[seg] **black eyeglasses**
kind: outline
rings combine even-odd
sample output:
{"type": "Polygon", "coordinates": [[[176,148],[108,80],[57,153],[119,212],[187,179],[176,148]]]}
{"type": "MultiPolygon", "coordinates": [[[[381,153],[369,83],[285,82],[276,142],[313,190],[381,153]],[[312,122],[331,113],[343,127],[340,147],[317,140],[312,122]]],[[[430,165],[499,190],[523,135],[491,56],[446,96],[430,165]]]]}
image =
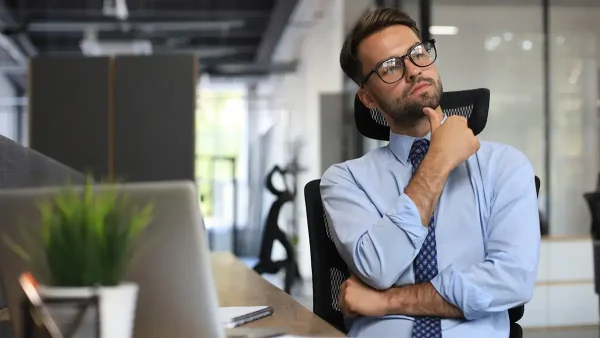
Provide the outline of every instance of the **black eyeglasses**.
{"type": "Polygon", "coordinates": [[[392,84],[401,80],[404,76],[406,72],[405,59],[409,59],[415,66],[422,67],[426,67],[434,63],[437,57],[437,54],[435,46],[435,40],[433,39],[414,45],[405,55],[398,57],[391,57],[377,64],[364,78],[361,83],[361,88],[366,83],[373,74],[377,74],[380,79],[385,83],[392,84]]]}

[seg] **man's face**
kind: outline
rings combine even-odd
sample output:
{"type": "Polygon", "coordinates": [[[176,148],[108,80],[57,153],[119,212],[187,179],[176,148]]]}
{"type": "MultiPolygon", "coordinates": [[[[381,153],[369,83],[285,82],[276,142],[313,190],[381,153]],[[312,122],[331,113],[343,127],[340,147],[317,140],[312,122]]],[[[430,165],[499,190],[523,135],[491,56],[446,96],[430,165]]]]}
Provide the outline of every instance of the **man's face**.
{"type": "MultiPolygon", "coordinates": [[[[442,92],[442,84],[435,63],[425,67],[418,67],[407,58],[404,58],[404,75],[401,80],[394,83],[386,83],[376,74],[372,74],[359,93],[362,102],[369,108],[377,108],[386,115],[399,127],[410,127],[414,125],[425,116],[423,112],[423,107],[438,108],[442,92]]],[[[394,25],[372,35],[362,41],[358,48],[358,54],[363,66],[362,72],[365,76],[379,63],[392,57],[399,57],[408,53],[413,47],[421,42],[419,38],[409,27],[401,25],[394,25]]]]}

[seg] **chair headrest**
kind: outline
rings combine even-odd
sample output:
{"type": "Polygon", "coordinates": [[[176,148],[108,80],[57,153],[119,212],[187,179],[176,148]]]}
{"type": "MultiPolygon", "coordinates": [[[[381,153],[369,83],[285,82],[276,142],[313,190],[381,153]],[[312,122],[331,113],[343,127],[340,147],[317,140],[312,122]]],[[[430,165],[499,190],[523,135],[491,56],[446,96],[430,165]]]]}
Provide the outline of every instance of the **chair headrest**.
{"type": "MultiPolygon", "coordinates": [[[[468,125],[473,131],[475,135],[479,134],[485,127],[487,120],[490,97],[490,93],[489,89],[483,88],[467,90],[444,92],[442,95],[440,105],[443,111],[447,116],[456,115],[465,116],[468,120],[468,125]]],[[[355,122],[358,129],[361,134],[368,138],[386,141],[389,140],[390,129],[383,115],[376,109],[372,110],[363,105],[357,93],[355,96],[354,108],[355,122]]]]}

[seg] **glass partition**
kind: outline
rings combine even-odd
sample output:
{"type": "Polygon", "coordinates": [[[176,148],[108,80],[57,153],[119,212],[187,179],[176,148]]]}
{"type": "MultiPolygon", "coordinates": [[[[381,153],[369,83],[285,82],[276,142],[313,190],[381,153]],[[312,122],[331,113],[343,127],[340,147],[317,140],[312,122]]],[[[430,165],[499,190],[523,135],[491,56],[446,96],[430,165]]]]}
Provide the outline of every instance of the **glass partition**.
{"type": "MultiPolygon", "coordinates": [[[[545,183],[545,162],[543,50],[542,10],[540,5],[524,5],[506,4],[502,0],[477,2],[441,0],[432,2],[432,33],[437,42],[438,56],[437,62],[445,91],[460,90],[483,87],[491,90],[491,99],[487,126],[480,136],[484,140],[500,142],[513,146],[525,153],[531,162],[538,177],[545,183]]],[[[543,183],[540,195],[540,209],[542,217],[546,218],[545,202],[546,190],[543,183]]]]}
{"type": "Polygon", "coordinates": [[[590,214],[582,193],[594,191],[598,180],[599,142],[598,116],[600,103],[599,98],[600,27],[597,22],[600,17],[600,1],[577,1],[551,0],[549,11],[549,46],[551,71],[550,84],[550,116],[551,120],[550,149],[550,179],[551,186],[550,223],[551,235],[587,235],[590,230],[590,214]]]}

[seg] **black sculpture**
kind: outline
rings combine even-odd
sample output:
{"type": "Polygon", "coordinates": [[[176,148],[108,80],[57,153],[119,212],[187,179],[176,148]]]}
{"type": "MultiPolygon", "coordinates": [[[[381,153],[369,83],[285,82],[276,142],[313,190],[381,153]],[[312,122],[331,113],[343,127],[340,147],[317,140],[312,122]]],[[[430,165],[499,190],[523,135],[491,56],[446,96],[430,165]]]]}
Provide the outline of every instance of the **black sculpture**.
{"type": "Polygon", "coordinates": [[[595,192],[584,193],[584,198],[587,203],[591,213],[591,223],[590,232],[593,240],[597,240],[600,239],[600,174],[599,174],[595,192]]]}
{"type": "Polygon", "coordinates": [[[595,287],[595,292],[600,295],[600,241],[598,241],[600,238],[600,175],[596,187],[596,191],[583,194],[590,210],[591,216],[591,224],[590,231],[593,245],[594,265],[595,287]]]}
{"type": "Polygon", "coordinates": [[[258,274],[268,273],[273,274],[279,272],[283,267],[286,271],[284,286],[284,291],[289,294],[294,281],[300,276],[297,264],[295,250],[292,246],[286,235],[281,229],[278,224],[278,220],[281,209],[285,203],[294,202],[296,196],[295,185],[292,183],[292,188],[288,187],[286,175],[295,175],[297,171],[293,168],[287,169],[282,169],[276,165],[269,173],[266,178],[266,188],[277,197],[277,198],[271,207],[265,224],[259,256],[259,262],[255,265],[254,269],[258,274]],[[279,261],[272,261],[271,257],[274,241],[278,240],[283,246],[286,252],[286,259],[279,261]],[[284,190],[277,190],[272,182],[275,174],[281,175],[284,183],[284,190]]]}
{"type": "Polygon", "coordinates": [[[591,225],[590,230],[591,236],[593,240],[598,240],[600,236],[600,192],[592,192],[588,193],[584,193],[584,197],[587,203],[591,213],[591,225]]]}

